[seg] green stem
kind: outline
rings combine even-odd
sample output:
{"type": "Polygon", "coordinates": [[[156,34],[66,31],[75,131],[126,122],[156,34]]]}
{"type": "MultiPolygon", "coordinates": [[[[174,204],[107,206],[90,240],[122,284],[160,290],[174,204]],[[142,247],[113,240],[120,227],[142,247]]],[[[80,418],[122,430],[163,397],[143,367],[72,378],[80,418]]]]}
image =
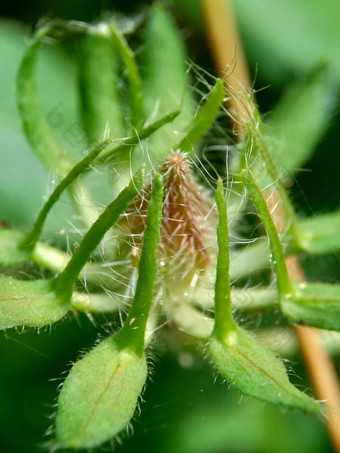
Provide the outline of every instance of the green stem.
{"type": "Polygon", "coordinates": [[[292,293],[293,289],[289,279],[285,263],[284,253],[280,241],[279,236],[274,224],[266,203],[260,190],[253,178],[249,170],[242,170],[242,176],[243,180],[249,194],[257,210],[259,216],[268,234],[272,256],[272,260],[273,268],[277,278],[277,282],[280,298],[292,293]]]}
{"type": "Polygon", "coordinates": [[[100,154],[104,154],[103,159],[123,151],[126,152],[126,147],[133,147],[137,140],[141,140],[146,138],[165,124],[172,121],[181,112],[175,111],[163,117],[159,120],[144,128],[137,134],[121,140],[118,145],[111,138],[94,147],[94,149],[75,165],[67,175],[56,187],[41,210],[31,230],[19,246],[20,248],[32,250],[37,242],[48,214],[52,207],[56,203],[63,192],[77,177],[88,169],[90,164],[100,154]]]}
{"type": "MultiPolygon", "coordinates": [[[[151,135],[163,126],[168,123],[172,122],[182,111],[178,109],[164,116],[158,120],[136,132],[132,137],[123,140],[122,148],[119,144],[119,151],[124,151],[125,146],[130,146],[135,147],[138,142],[145,139],[151,135]]],[[[118,152],[115,146],[108,146],[98,158],[99,161],[106,161],[114,154],[118,152]]]]}
{"type": "Polygon", "coordinates": [[[259,150],[266,165],[266,169],[269,174],[274,182],[276,190],[277,190],[282,207],[282,211],[284,222],[285,228],[289,228],[291,232],[293,232],[296,224],[296,217],[294,209],[290,201],[286,191],[283,186],[282,182],[281,177],[269,152],[266,146],[263,141],[262,136],[249,125],[248,125],[250,132],[254,137],[255,145],[259,150]]]}
{"type": "Polygon", "coordinates": [[[47,200],[34,223],[32,228],[19,247],[25,249],[33,249],[41,233],[45,221],[49,212],[53,206],[58,200],[65,189],[82,173],[83,173],[88,166],[97,156],[101,152],[113,141],[111,140],[107,140],[96,146],[89,154],[88,154],[72,168],[66,176],[61,180],[47,200]]]}
{"type": "MultiPolygon", "coordinates": [[[[24,131],[27,139],[34,152],[43,164],[50,170],[54,172],[61,178],[65,177],[74,164],[74,158],[67,154],[64,149],[60,146],[59,142],[53,131],[48,123],[39,99],[38,89],[35,77],[36,62],[39,46],[43,37],[50,31],[54,24],[49,24],[39,30],[33,38],[22,59],[19,69],[17,79],[17,92],[18,106],[24,131]]],[[[71,198],[86,225],[89,226],[97,215],[97,212],[92,203],[86,188],[81,182],[75,182],[74,191],[70,192],[71,198]],[[78,203],[75,195],[77,192],[83,194],[86,204],[78,203]]]]}
{"type": "Polygon", "coordinates": [[[229,250],[228,227],[227,212],[222,180],[219,177],[215,196],[219,219],[217,229],[217,236],[218,250],[216,270],[215,295],[215,321],[213,333],[221,339],[223,339],[227,333],[236,328],[236,326],[232,318],[231,305],[231,300],[229,274],[229,250]]]}
{"type": "Polygon", "coordinates": [[[29,143],[39,159],[48,169],[52,170],[62,177],[71,169],[72,163],[64,151],[60,146],[54,134],[46,120],[39,98],[38,89],[35,78],[35,69],[38,50],[42,39],[49,29],[49,27],[42,27],[34,36],[30,44],[25,52],[20,64],[17,77],[17,93],[18,107],[22,122],[23,129],[29,143]]]}
{"type": "Polygon", "coordinates": [[[77,279],[80,272],[87,262],[92,252],[99,244],[107,230],[111,228],[116,222],[121,214],[127,207],[132,198],[134,198],[142,187],[143,181],[144,169],[141,169],[135,176],[130,183],[117,197],[114,201],[110,203],[85,235],[78,247],[73,254],[71,259],[65,268],[53,281],[53,290],[60,295],[65,296],[70,296],[72,292],[74,284],[77,279]]]}
{"type": "Polygon", "coordinates": [[[156,278],[157,268],[157,252],[160,239],[160,227],[162,216],[163,194],[161,176],[156,173],[151,198],[148,204],[147,219],[147,223],[145,229],[141,256],[138,268],[138,279],[135,294],[129,314],[121,330],[117,335],[118,341],[122,344],[127,344],[140,353],[144,350],[144,340],[147,321],[152,304],[154,283],[156,278]]]}
{"type": "Polygon", "coordinates": [[[191,123],[186,134],[174,149],[179,149],[183,152],[191,152],[196,144],[203,135],[211,126],[213,122],[216,118],[219,110],[224,98],[225,93],[222,81],[217,78],[215,85],[209,94],[204,104],[199,109],[197,114],[191,123]]]}

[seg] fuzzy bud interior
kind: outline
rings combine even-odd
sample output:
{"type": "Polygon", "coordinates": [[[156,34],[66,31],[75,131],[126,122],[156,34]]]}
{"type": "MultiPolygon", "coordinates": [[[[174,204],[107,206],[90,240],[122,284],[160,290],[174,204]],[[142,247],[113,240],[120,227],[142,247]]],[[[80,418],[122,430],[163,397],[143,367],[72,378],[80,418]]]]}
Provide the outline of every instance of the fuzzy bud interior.
{"type": "MultiPolygon", "coordinates": [[[[158,253],[159,263],[159,274],[157,286],[167,290],[174,294],[179,291],[183,293],[187,287],[195,288],[200,276],[204,275],[214,259],[214,246],[217,218],[213,202],[203,187],[199,186],[195,180],[186,154],[176,151],[167,156],[157,170],[162,175],[163,189],[164,194],[163,199],[161,230],[161,240],[158,253]]],[[[115,227],[116,240],[118,245],[115,258],[120,261],[129,260],[131,267],[137,267],[142,245],[146,219],[147,208],[150,197],[152,184],[148,183],[131,202],[115,227]]],[[[128,277],[125,270],[124,275],[128,277]]]]}

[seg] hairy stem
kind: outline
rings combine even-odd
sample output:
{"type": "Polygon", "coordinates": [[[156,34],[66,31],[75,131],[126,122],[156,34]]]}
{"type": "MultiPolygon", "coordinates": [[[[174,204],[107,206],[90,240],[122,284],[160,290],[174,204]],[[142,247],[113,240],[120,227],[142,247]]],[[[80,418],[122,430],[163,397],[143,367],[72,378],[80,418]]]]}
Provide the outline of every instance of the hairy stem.
{"type": "Polygon", "coordinates": [[[144,348],[145,333],[153,297],[153,291],[157,270],[157,253],[160,240],[160,228],[162,217],[163,191],[162,186],[162,181],[160,175],[156,174],[153,186],[151,198],[148,204],[147,217],[147,221],[144,233],[142,251],[141,257],[139,261],[138,272],[138,277],[135,294],[129,314],[122,328],[117,337],[122,343],[126,342],[140,353],[144,348]]]}
{"type": "Polygon", "coordinates": [[[74,284],[77,279],[80,272],[87,262],[94,249],[98,246],[104,235],[115,223],[121,214],[126,208],[133,197],[137,195],[142,186],[143,180],[143,176],[144,170],[137,173],[130,183],[117,197],[114,201],[110,203],[85,235],[78,247],[73,254],[71,259],[63,271],[53,280],[53,288],[56,293],[68,296],[72,293],[74,284]]]}
{"type": "MultiPolygon", "coordinates": [[[[295,331],[306,366],[317,397],[321,400],[326,400],[326,414],[325,421],[335,451],[340,453],[340,393],[337,375],[333,364],[320,343],[318,331],[307,327],[300,327],[296,326],[295,331]]],[[[239,43],[236,25],[233,18],[228,0],[201,0],[207,27],[207,32],[218,71],[225,72],[230,66],[235,50],[235,44],[239,43]]],[[[234,78],[240,81],[239,87],[243,86],[245,92],[249,92],[251,88],[250,80],[241,45],[237,44],[237,56],[235,63],[234,78]]],[[[304,280],[304,274],[296,256],[286,257],[286,264],[289,276],[293,280],[304,280]]],[[[273,221],[279,232],[283,231],[284,217],[277,208],[273,221]]],[[[244,129],[236,121],[235,128],[241,138],[245,135],[244,129]]],[[[239,104],[232,99],[228,104],[239,113],[239,104]]],[[[228,91],[232,79],[227,79],[225,84],[228,91]]],[[[241,111],[240,119],[245,118],[241,111]]],[[[268,206],[271,213],[271,206],[268,206]]]]}
{"type": "Polygon", "coordinates": [[[227,97],[226,101],[231,113],[234,125],[234,130],[235,134],[242,138],[246,135],[246,129],[245,124],[251,116],[251,110],[246,98],[251,92],[251,81],[249,75],[246,59],[244,55],[241,42],[239,38],[233,14],[229,0],[201,0],[201,4],[206,25],[207,33],[212,53],[219,76],[223,79],[227,97]]]}
{"type": "Polygon", "coordinates": [[[236,327],[232,318],[231,307],[231,300],[229,274],[229,251],[228,228],[227,212],[222,180],[219,178],[215,195],[219,218],[217,230],[218,252],[216,270],[215,295],[215,315],[214,334],[223,339],[225,335],[236,327]]]}

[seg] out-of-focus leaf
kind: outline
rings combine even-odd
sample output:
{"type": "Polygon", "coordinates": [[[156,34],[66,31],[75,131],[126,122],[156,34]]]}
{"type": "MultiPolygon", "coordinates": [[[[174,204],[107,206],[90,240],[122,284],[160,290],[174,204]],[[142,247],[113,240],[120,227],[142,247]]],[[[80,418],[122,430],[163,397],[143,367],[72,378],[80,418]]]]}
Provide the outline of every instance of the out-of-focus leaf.
{"type": "Polygon", "coordinates": [[[310,157],[330,124],[330,119],[333,113],[336,96],[336,84],[328,66],[323,65],[311,73],[307,79],[300,81],[285,94],[277,104],[267,122],[266,133],[266,142],[270,149],[272,157],[282,178],[286,178],[303,166],[310,157]]]}
{"type": "Polygon", "coordinates": [[[23,56],[19,66],[17,77],[17,93],[18,107],[22,121],[22,127],[27,139],[33,150],[41,162],[51,171],[53,171],[60,177],[64,176],[70,169],[73,162],[60,145],[46,116],[42,108],[39,97],[35,74],[38,50],[43,37],[46,32],[42,27],[33,37],[23,56]]]}
{"type": "MultiPolygon", "coordinates": [[[[16,108],[15,89],[16,72],[23,53],[27,46],[27,33],[19,24],[2,20],[0,28],[0,55],[2,63],[0,69],[1,82],[0,87],[0,138],[2,149],[0,156],[0,220],[5,222],[12,227],[22,227],[30,225],[40,207],[42,198],[47,189],[48,173],[31,151],[22,133],[19,115],[16,108]]],[[[70,151],[78,154],[79,147],[84,147],[85,143],[69,143],[71,126],[77,124],[76,107],[73,91],[73,67],[64,55],[54,49],[44,49],[40,56],[38,64],[38,76],[40,89],[40,97],[48,118],[54,121],[58,119],[60,123],[54,122],[54,130],[64,144],[70,151]],[[53,116],[58,109],[59,115],[53,116]]],[[[47,230],[50,235],[65,227],[65,219],[70,219],[73,213],[68,200],[58,206],[47,225],[47,230]]]]}
{"type": "Polygon", "coordinates": [[[336,212],[336,213],[325,214],[307,218],[298,222],[296,233],[296,241],[302,250],[312,254],[326,254],[335,252],[340,250],[340,213],[336,212]]]}
{"type": "MultiPolygon", "coordinates": [[[[304,414],[297,411],[286,412],[277,410],[277,408],[249,398],[242,398],[241,404],[238,396],[230,389],[226,392],[221,392],[216,384],[207,398],[207,389],[203,389],[206,396],[192,406],[187,403],[188,408],[184,408],[173,422],[171,432],[164,433],[161,438],[163,440],[160,450],[164,453],[215,453],[219,452],[228,453],[235,452],[250,453],[287,453],[287,443],[289,443],[289,453],[300,453],[304,451],[311,453],[324,453],[327,448],[325,444],[326,433],[318,417],[304,414]]],[[[191,392],[193,386],[191,374],[186,383],[191,392]]]]}
{"type": "Polygon", "coordinates": [[[85,37],[82,46],[79,59],[79,76],[80,92],[81,112],[83,124],[90,143],[96,143],[102,140],[105,132],[109,138],[121,138],[126,135],[126,131],[124,123],[124,116],[122,104],[122,100],[120,96],[119,79],[120,68],[117,56],[117,50],[114,45],[110,36],[102,35],[90,35],[85,37]]]}
{"type": "Polygon", "coordinates": [[[340,12],[340,6],[338,0],[330,0],[323,2],[316,0],[311,0],[307,3],[303,0],[251,0],[232,0],[247,52],[252,61],[257,64],[262,75],[272,83],[285,81],[298,72],[303,73],[310,69],[321,60],[330,62],[340,81],[340,30],[339,26],[340,12]]]}
{"type": "Polygon", "coordinates": [[[145,31],[143,49],[139,58],[142,78],[142,87],[145,112],[149,121],[172,110],[180,108],[182,112],[174,122],[155,134],[149,141],[149,149],[158,159],[179,141],[183,132],[193,119],[195,110],[192,94],[188,79],[187,69],[185,65],[186,55],[182,39],[172,21],[162,6],[158,4],[153,7],[145,31]]]}
{"type": "Polygon", "coordinates": [[[38,209],[41,199],[41,195],[46,183],[46,172],[32,154],[21,132],[21,125],[16,108],[15,93],[15,81],[17,68],[25,46],[25,32],[19,24],[2,21],[0,28],[0,56],[2,63],[0,67],[0,95],[1,99],[0,108],[0,136],[2,151],[0,155],[0,197],[1,201],[0,214],[1,220],[9,224],[26,225],[33,221],[34,212],[38,209]]]}

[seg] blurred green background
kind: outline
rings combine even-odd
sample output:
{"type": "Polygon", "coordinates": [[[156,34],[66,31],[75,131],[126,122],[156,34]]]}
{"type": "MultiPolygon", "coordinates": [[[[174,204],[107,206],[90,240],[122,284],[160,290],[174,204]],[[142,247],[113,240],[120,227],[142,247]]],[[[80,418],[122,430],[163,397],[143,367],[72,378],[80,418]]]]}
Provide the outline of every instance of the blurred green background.
{"type": "MultiPolygon", "coordinates": [[[[317,453],[332,451],[321,420],[313,416],[288,412],[246,399],[228,389],[219,378],[214,382],[214,374],[208,360],[202,361],[201,347],[184,337],[182,347],[166,336],[160,338],[161,346],[153,352],[153,369],[141,406],[141,413],[133,424],[134,436],[129,436],[116,446],[119,452],[148,451],[158,453],[308,452],[317,453]]],[[[264,113],[270,111],[283,92],[322,60],[330,63],[334,77],[340,82],[340,5],[337,0],[245,0],[234,0],[234,6],[255,86],[260,109],[264,113]]],[[[140,12],[150,2],[130,1],[61,1],[51,0],[28,2],[12,0],[1,6],[0,33],[0,220],[14,227],[26,228],[32,220],[50,184],[50,176],[32,154],[22,134],[15,101],[15,74],[28,37],[35,24],[43,16],[82,20],[95,20],[107,9],[131,13],[140,12]]],[[[48,417],[53,414],[57,387],[70,365],[77,357],[80,350],[88,348],[97,339],[98,329],[86,316],[80,315],[76,321],[66,321],[51,329],[43,329],[39,335],[29,329],[22,332],[11,330],[0,335],[0,451],[4,453],[28,453],[40,451],[45,432],[51,423],[48,417]]],[[[328,131],[304,170],[297,174],[292,194],[298,211],[307,215],[338,210],[340,189],[339,114],[337,109],[328,131]]],[[[61,101],[66,124],[77,120],[76,81],[74,62],[67,52],[54,50],[44,53],[39,79],[43,103],[47,113],[61,101]]],[[[168,4],[180,27],[191,59],[210,72],[214,71],[202,25],[198,0],[174,0],[168,4]]],[[[329,256],[304,259],[303,264],[309,277],[331,282],[340,282],[339,256],[329,256]]],[[[299,380],[296,376],[305,376],[297,356],[292,358],[293,379],[297,385],[309,386],[307,379],[299,380]]],[[[58,130],[62,140],[66,131],[58,130]]],[[[56,211],[52,220],[62,215],[56,211]]],[[[338,369],[340,357],[335,357],[338,369]]]]}

